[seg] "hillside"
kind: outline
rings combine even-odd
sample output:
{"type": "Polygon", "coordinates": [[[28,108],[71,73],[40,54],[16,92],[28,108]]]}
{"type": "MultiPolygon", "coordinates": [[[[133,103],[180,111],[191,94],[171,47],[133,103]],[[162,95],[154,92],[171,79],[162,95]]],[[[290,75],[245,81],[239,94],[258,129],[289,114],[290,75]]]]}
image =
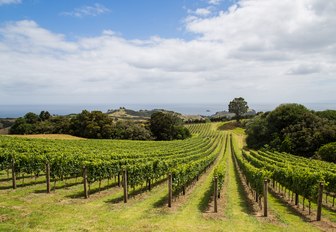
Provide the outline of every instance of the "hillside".
{"type": "Polygon", "coordinates": [[[190,119],[194,120],[203,118],[202,116],[198,115],[184,115],[180,113],[163,109],[142,110],[137,111],[135,110],[127,109],[123,107],[121,107],[118,109],[108,110],[107,113],[109,116],[115,119],[130,120],[146,120],[150,119],[151,115],[156,112],[162,112],[173,113],[175,114],[183,120],[186,121],[190,119]]]}
{"type": "Polygon", "coordinates": [[[283,153],[241,150],[245,144],[243,131],[217,130],[223,123],[188,124],[194,136],[189,139],[181,141],[159,141],[83,140],[43,140],[0,136],[0,159],[0,178],[2,199],[0,203],[0,231],[182,231],[334,231],[336,227],[335,207],[332,203],[331,195],[323,194],[323,202],[322,221],[316,221],[317,204],[315,200],[310,201],[308,197],[315,196],[319,179],[309,179],[316,167],[326,175],[322,178],[329,178],[330,186],[325,186],[325,190],[335,192],[335,182],[331,180],[336,166],[325,162],[299,158],[283,153]],[[15,152],[15,175],[5,170],[10,164],[11,153],[5,153],[9,148],[15,152]],[[172,186],[173,190],[171,208],[169,205],[167,173],[173,173],[172,186]],[[218,191],[220,198],[216,198],[218,213],[214,212],[214,177],[218,177],[218,191]],[[265,176],[271,179],[268,185],[269,194],[263,195],[262,185],[265,184],[265,176]],[[121,174],[127,166],[127,188],[122,187],[123,178],[121,174]],[[282,175],[276,175],[280,171],[296,182],[292,187],[282,175]],[[294,193],[299,193],[299,205],[294,205],[293,199],[294,193]],[[265,197],[268,201],[268,217],[264,216],[265,197]],[[50,171],[44,172],[45,160],[49,160],[50,171]],[[309,170],[304,176],[299,172],[309,170]],[[306,193],[306,189],[313,190],[306,193]],[[277,164],[276,170],[273,163],[277,164]]]}
{"type": "Polygon", "coordinates": [[[14,118],[0,118],[0,134],[8,134],[9,132],[9,128],[14,124],[15,120],[14,118]]]}

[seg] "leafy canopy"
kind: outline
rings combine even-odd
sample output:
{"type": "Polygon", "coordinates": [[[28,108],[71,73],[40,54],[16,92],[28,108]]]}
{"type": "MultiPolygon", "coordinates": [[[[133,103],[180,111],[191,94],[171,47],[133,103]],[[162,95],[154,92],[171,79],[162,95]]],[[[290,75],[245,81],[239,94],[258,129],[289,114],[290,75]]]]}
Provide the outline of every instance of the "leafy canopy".
{"type": "Polygon", "coordinates": [[[323,145],[332,142],[336,140],[336,126],[335,122],[320,117],[316,114],[310,111],[302,105],[296,104],[285,104],[281,105],[271,112],[260,115],[247,123],[246,128],[247,137],[246,141],[248,146],[252,148],[260,148],[263,146],[269,146],[280,151],[288,152],[296,155],[305,156],[313,156],[318,149],[323,145]]]}
{"type": "Polygon", "coordinates": [[[165,140],[184,139],[190,137],[191,135],[188,129],[184,127],[183,128],[183,124],[182,119],[181,119],[176,115],[172,113],[161,112],[157,112],[152,114],[150,121],[150,129],[152,133],[157,140],[165,140]]]}
{"type": "Polygon", "coordinates": [[[248,108],[247,102],[243,99],[245,98],[240,97],[238,98],[234,98],[229,104],[228,108],[230,113],[235,113],[237,121],[239,121],[244,114],[247,113],[249,106],[248,108]]]}

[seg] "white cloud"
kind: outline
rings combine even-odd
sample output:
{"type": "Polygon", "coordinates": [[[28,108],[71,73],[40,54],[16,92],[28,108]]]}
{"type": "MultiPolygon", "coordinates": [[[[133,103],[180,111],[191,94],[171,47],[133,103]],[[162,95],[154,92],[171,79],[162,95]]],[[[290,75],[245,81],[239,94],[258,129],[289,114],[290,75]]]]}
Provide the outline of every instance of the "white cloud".
{"type": "Polygon", "coordinates": [[[211,12],[209,8],[200,8],[196,9],[194,13],[197,15],[202,16],[209,16],[207,15],[211,14],[211,12]]]}
{"type": "Polygon", "coordinates": [[[63,12],[60,14],[67,16],[71,16],[81,18],[81,17],[90,16],[96,16],[110,12],[110,9],[100,4],[97,3],[92,6],[84,6],[77,8],[72,11],[68,12],[63,12]]]}
{"type": "Polygon", "coordinates": [[[1,5],[12,4],[20,4],[21,2],[21,0],[0,0],[0,7],[1,5]]]}
{"type": "Polygon", "coordinates": [[[208,0],[208,3],[214,5],[218,5],[222,0],[208,0]]]}
{"type": "Polygon", "coordinates": [[[288,71],[288,74],[297,75],[307,75],[317,73],[321,71],[321,66],[317,64],[301,64],[297,66],[292,68],[288,71]]]}
{"type": "Polygon", "coordinates": [[[0,28],[0,104],[7,103],[9,98],[14,103],[117,103],[121,102],[144,103],[205,102],[225,103],[237,96],[242,96],[249,102],[335,102],[336,76],[336,42],[334,38],[336,31],[336,2],[332,0],[298,0],[294,2],[289,0],[245,0],[227,10],[206,18],[194,15],[186,20],[186,30],[196,34],[197,38],[188,41],[176,38],[169,39],[154,37],[144,40],[128,40],[110,30],[105,30],[100,36],[79,39],[71,42],[64,35],[56,34],[41,27],[33,21],[21,21],[8,23],[0,28]]]}
{"type": "Polygon", "coordinates": [[[65,41],[64,36],[59,34],[55,34],[49,31],[38,26],[35,21],[24,20],[23,21],[13,22],[5,24],[4,27],[0,28],[0,32],[3,37],[2,41],[7,45],[7,47],[13,51],[21,52],[34,53],[39,54],[45,52],[45,53],[54,54],[57,52],[72,51],[76,50],[76,44],[65,41]]]}

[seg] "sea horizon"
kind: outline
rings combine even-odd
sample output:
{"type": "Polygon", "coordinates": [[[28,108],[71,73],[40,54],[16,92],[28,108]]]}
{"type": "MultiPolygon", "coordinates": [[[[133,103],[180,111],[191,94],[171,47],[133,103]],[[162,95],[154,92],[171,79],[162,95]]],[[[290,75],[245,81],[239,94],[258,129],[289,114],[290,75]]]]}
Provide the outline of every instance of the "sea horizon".
{"type": "MultiPolygon", "coordinates": [[[[217,103],[202,103],[198,104],[194,103],[166,104],[147,104],[125,103],[120,103],[118,104],[47,104],[34,104],[0,105],[0,118],[16,118],[24,116],[26,113],[31,112],[38,114],[42,111],[47,111],[53,115],[62,115],[77,114],[84,110],[98,110],[104,112],[113,109],[118,109],[122,107],[133,110],[144,110],[161,109],[170,110],[187,115],[200,115],[209,116],[221,111],[228,111],[228,105],[217,103]]],[[[328,110],[336,110],[336,103],[298,103],[307,107],[308,109],[316,111],[328,110]]],[[[264,112],[273,110],[282,103],[250,103],[249,108],[259,112],[264,112]]]]}

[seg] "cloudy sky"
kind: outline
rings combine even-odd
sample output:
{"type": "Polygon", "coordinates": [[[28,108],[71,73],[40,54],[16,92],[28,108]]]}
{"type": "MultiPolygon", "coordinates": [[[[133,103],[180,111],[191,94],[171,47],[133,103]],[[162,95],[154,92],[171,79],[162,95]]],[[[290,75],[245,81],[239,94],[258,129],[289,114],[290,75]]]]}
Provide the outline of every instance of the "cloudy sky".
{"type": "Polygon", "coordinates": [[[336,103],[336,0],[330,0],[144,0],[117,0],[113,1],[65,0],[50,1],[44,0],[0,0],[0,104],[99,104],[122,103],[142,104],[193,103],[216,103],[227,102],[235,97],[242,96],[249,102],[260,103],[277,103],[288,102],[311,103],[336,103]]]}

